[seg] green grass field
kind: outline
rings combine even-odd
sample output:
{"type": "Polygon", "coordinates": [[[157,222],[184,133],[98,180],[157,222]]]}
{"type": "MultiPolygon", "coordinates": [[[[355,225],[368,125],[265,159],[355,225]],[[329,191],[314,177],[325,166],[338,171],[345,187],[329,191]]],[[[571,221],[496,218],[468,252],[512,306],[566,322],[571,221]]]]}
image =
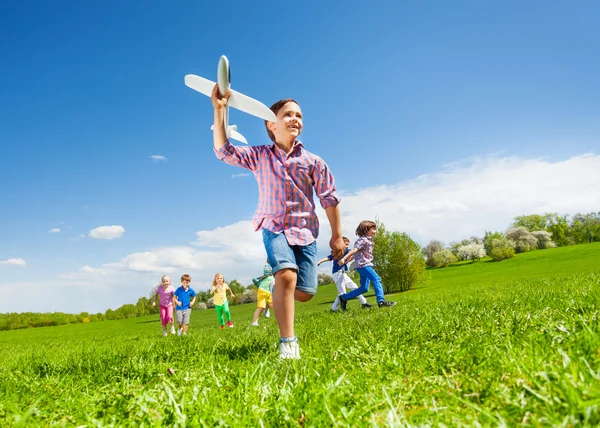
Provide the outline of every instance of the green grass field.
{"type": "MultiPolygon", "coordinates": [[[[232,306],[234,329],[219,330],[214,310],[193,311],[189,337],[162,337],[158,316],[115,321],[0,332],[0,425],[5,426],[352,426],[598,426],[600,422],[600,243],[526,253],[502,262],[484,261],[431,270],[429,283],[408,292],[387,297],[398,302],[395,308],[362,310],[356,301],[350,302],[348,313],[330,313],[329,308],[336,292],[333,285],[323,286],[311,302],[297,305],[297,334],[301,341],[302,361],[278,361],[276,320],[261,318],[261,327],[250,327],[253,305],[232,306]]],[[[372,292],[366,298],[374,303],[372,292]]]]}

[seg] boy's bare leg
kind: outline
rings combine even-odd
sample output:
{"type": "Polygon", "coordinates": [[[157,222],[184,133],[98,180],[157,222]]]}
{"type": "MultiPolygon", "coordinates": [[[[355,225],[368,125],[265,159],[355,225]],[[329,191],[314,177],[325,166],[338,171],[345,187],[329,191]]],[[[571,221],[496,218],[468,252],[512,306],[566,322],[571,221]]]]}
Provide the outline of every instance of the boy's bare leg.
{"type": "Polygon", "coordinates": [[[280,337],[294,337],[294,300],[305,302],[309,300],[314,296],[296,290],[297,274],[295,270],[291,269],[283,269],[275,274],[275,280],[276,284],[273,293],[273,308],[278,326],[280,331],[280,337]]]}

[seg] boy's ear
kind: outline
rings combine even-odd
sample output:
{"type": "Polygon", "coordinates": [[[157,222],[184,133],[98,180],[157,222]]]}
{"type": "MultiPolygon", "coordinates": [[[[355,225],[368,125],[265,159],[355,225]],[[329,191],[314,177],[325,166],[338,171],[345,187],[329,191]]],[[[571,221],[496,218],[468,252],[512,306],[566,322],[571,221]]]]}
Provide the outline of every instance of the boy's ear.
{"type": "Polygon", "coordinates": [[[273,131],[275,127],[275,123],[273,122],[267,121],[266,124],[267,125],[267,129],[271,131],[271,132],[273,131]]]}

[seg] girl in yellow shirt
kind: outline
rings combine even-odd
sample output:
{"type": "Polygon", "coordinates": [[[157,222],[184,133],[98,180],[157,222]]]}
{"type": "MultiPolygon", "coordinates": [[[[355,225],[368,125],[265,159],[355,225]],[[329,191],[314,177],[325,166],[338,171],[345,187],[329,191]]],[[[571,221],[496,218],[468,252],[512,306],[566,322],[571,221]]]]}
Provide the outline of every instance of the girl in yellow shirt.
{"type": "Polygon", "coordinates": [[[232,328],[233,324],[231,321],[231,316],[228,301],[226,295],[226,291],[229,291],[231,298],[235,298],[235,296],[224,280],[222,273],[217,273],[214,278],[211,294],[214,294],[214,303],[221,329],[225,329],[225,322],[228,327],[232,328]]]}

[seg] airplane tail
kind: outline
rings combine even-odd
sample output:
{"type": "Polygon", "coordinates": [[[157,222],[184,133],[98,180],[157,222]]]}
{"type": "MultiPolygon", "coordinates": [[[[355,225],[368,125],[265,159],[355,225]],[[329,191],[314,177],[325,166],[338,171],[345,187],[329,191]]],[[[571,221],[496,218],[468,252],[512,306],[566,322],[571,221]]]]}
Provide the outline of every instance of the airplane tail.
{"type": "MultiPolygon", "coordinates": [[[[244,136],[237,132],[237,126],[235,125],[230,125],[226,131],[227,136],[228,138],[232,138],[245,144],[249,144],[248,143],[244,136]]],[[[214,125],[209,129],[214,130],[214,125]]]]}

